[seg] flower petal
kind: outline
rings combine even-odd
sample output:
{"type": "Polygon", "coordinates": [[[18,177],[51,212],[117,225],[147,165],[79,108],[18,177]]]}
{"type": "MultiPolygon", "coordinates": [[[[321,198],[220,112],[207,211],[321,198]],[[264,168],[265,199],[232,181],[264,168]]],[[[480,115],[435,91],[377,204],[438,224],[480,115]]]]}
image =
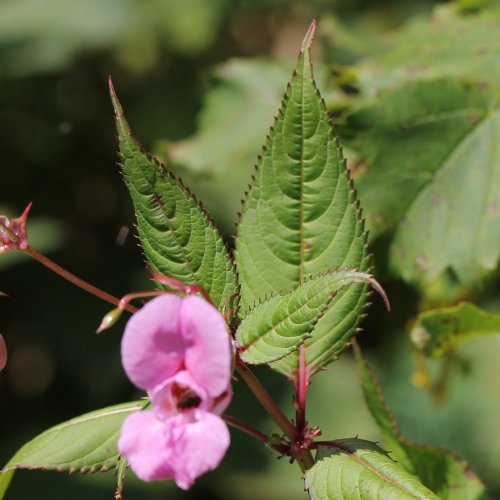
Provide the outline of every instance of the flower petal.
{"type": "Polygon", "coordinates": [[[216,468],[220,463],[230,444],[230,437],[228,428],[220,417],[200,410],[195,421],[187,423],[182,415],[171,421],[170,433],[171,459],[170,464],[174,470],[175,480],[179,487],[186,490],[191,487],[197,477],[216,468]]]}
{"type": "Polygon", "coordinates": [[[126,326],[121,345],[122,364],[130,380],[138,387],[146,390],[151,389],[171,376],[181,368],[184,358],[184,343],[180,328],[181,305],[183,298],[170,294],[164,294],[150,301],[131,317],[126,326]]]}
{"type": "Polygon", "coordinates": [[[185,345],[185,363],[187,369],[199,385],[205,388],[209,396],[216,397],[226,390],[230,384],[231,372],[231,341],[224,318],[217,309],[200,297],[194,296],[186,297],[181,306],[181,327],[185,345]]]}
{"type": "Polygon", "coordinates": [[[126,419],[122,427],[121,434],[118,443],[118,448],[120,452],[128,461],[133,471],[141,480],[148,481],[162,479],[170,479],[174,477],[174,472],[170,464],[171,450],[168,446],[165,423],[157,419],[153,411],[142,411],[133,414],[126,419]]]}

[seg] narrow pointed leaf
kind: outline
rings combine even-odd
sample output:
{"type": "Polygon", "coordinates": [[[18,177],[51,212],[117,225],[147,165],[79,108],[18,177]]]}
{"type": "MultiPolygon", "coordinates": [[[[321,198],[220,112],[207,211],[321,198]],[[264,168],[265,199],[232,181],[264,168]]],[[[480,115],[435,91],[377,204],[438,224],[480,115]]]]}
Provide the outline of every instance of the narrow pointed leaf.
{"type": "Polygon", "coordinates": [[[365,360],[358,346],[355,343],[355,350],[362,390],[368,407],[379,428],[384,445],[390,450],[390,455],[407,471],[417,476],[423,484],[444,500],[479,500],[486,499],[486,494],[484,486],[480,480],[468,467],[466,463],[447,450],[433,446],[421,445],[408,440],[401,434],[393,415],[385,401],[378,381],[365,360]]]}
{"type": "MultiPolygon", "coordinates": [[[[350,310],[350,297],[339,292],[349,286],[358,283],[369,283],[372,279],[370,275],[355,271],[341,270],[328,272],[307,280],[293,291],[273,297],[252,309],[250,313],[244,318],[236,333],[236,341],[243,361],[253,364],[269,363],[277,360],[296,350],[307,337],[315,335],[315,328],[324,314],[334,312],[335,321],[330,322],[330,337],[334,340],[337,352],[341,352],[352,336],[353,326],[358,321],[358,312],[350,310]]],[[[309,369],[315,368],[309,365],[309,369]]]]}
{"type": "Polygon", "coordinates": [[[495,335],[500,334],[500,314],[490,313],[480,309],[473,304],[464,302],[452,307],[431,310],[420,314],[410,334],[413,343],[428,356],[438,358],[452,351],[462,343],[473,338],[488,335],[495,335]]]}
{"type": "Polygon", "coordinates": [[[190,284],[200,285],[208,292],[215,305],[221,309],[224,305],[231,309],[231,303],[236,291],[236,276],[230,256],[219,232],[194,197],[173,174],[144,151],[133,137],[112,86],[110,85],[113,104],[115,111],[124,179],[132,198],[137,218],[139,236],[145,255],[152,270],[190,284]]]}
{"type": "MultiPolygon", "coordinates": [[[[314,82],[309,51],[314,27],[312,26],[306,37],[295,71],[259,161],[254,180],[244,203],[236,243],[236,259],[241,287],[241,317],[245,315],[252,306],[275,292],[290,290],[304,281],[306,277],[329,269],[348,268],[366,271],[369,267],[363,221],[342,152],[329,120],[325,105],[314,82]]],[[[307,364],[320,368],[334,359],[337,354],[328,337],[334,318],[326,314],[317,325],[317,339],[321,339],[321,347],[315,348],[316,339],[305,343],[307,364]]],[[[360,315],[365,301],[366,286],[356,285],[345,290],[345,299],[350,305],[350,310],[360,315]]],[[[295,353],[290,358],[272,367],[287,375],[292,374],[299,361],[295,353]]]]}
{"type": "Polygon", "coordinates": [[[144,400],[116,405],[88,413],[57,425],[47,430],[23,446],[11,459],[2,470],[0,474],[0,499],[2,498],[12,478],[13,471],[17,469],[41,469],[46,470],[91,472],[108,470],[116,465],[119,456],[116,446],[122,423],[127,416],[142,409],[145,404],[144,400]]]}
{"type": "Polygon", "coordinates": [[[311,500],[371,500],[375,498],[387,500],[434,500],[440,498],[419,482],[417,478],[405,470],[374,443],[360,439],[341,439],[319,448],[316,458],[316,464],[305,473],[305,488],[308,492],[311,500]]]}

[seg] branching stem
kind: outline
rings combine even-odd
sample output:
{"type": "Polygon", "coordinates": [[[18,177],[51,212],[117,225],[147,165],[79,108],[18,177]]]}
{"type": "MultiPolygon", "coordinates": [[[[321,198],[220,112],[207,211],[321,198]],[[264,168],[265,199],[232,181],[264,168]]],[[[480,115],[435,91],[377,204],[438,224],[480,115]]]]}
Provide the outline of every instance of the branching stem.
{"type": "MultiPolygon", "coordinates": [[[[116,306],[120,306],[120,301],[119,299],[104,291],[79,278],[75,275],[68,271],[45,256],[29,245],[23,252],[25,252],[46,267],[70,282],[88,292],[103,300],[116,306]]],[[[126,310],[133,313],[138,309],[128,304],[126,304],[124,308],[126,310]]]]}

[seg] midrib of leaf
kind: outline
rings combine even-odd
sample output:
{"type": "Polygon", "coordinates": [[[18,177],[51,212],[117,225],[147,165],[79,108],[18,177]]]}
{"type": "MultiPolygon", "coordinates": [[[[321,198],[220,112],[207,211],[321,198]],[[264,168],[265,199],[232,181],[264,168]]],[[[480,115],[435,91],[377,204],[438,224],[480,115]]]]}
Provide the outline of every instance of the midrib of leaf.
{"type": "MultiPolygon", "coordinates": [[[[143,175],[143,178],[147,184],[150,190],[152,198],[157,206],[160,210],[163,216],[165,223],[169,227],[170,233],[175,241],[179,252],[182,256],[186,266],[191,274],[192,278],[195,283],[198,283],[198,280],[187,255],[183,247],[180,243],[176,233],[167,215],[161,202],[159,194],[154,190],[154,186],[150,183],[147,175],[143,175]]],[[[135,191],[139,197],[143,198],[144,194],[138,192],[133,183],[127,181],[128,188],[135,191]]],[[[175,177],[168,172],[165,172],[158,164],[159,170],[158,172],[160,176],[169,175],[173,178],[175,177]]],[[[132,152],[132,148],[130,146],[130,141],[133,140],[130,135],[127,135],[127,144],[130,149],[129,151],[132,152]]],[[[185,190],[186,195],[190,196],[189,192],[185,190]]],[[[141,150],[139,143],[135,145],[141,150]]],[[[141,172],[145,173],[144,169],[141,167],[141,172]]],[[[164,258],[158,251],[157,253],[164,258]]],[[[129,129],[129,134],[131,133],[129,129]]]]}
{"type": "MultiPolygon", "coordinates": [[[[302,124],[301,129],[301,144],[300,167],[300,197],[299,201],[300,219],[300,231],[299,235],[300,253],[299,282],[301,285],[304,281],[305,252],[304,231],[304,147],[305,143],[304,132],[304,108],[305,110],[304,101],[304,77],[301,82],[301,120],[302,124]]],[[[305,72],[305,58],[304,56],[302,67],[303,65],[302,72],[305,72]]]]}
{"type": "MultiPolygon", "coordinates": [[[[303,309],[307,309],[310,301],[314,300],[317,296],[324,292],[323,290],[319,290],[309,297],[308,301],[303,304],[297,309],[292,312],[292,313],[285,316],[278,322],[272,325],[271,324],[271,329],[264,332],[258,336],[252,341],[241,348],[242,353],[247,350],[251,347],[257,342],[268,334],[269,332],[278,327],[289,319],[293,315],[300,313],[303,309]]],[[[337,292],[329,292],[330,298],[324,303],[324,309],[327,309],[337,292]]]]}
{"type": "Polygon", "coordinates": [[[393,485],[398,488],[403,490],[418,499],[423,500],[427,500],[425,496],[417,495],[413,492],[409,490],[403,485],[394,481],[387,476],[383,474],[360,457],[354,453],[334,443],[329,443],[326,447],[332,448],[346,455],[351,459],[359,463],[368,469],[377,476],[384,481],[393,485]]]}

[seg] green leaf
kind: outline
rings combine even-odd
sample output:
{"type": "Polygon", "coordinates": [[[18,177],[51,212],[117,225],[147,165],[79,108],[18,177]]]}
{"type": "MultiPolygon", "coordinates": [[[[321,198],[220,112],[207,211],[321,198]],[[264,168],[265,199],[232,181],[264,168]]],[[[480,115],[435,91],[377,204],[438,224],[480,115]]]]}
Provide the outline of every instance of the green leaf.
{"type": "Polygon", "coordinates": [[[145,401],[136,401],[112,406],[85,414],[50,428],[23,446],[11,459],[5,466],[0,475],[0,499],[2,498],[12,478],[13,472],[17,469],[38,469],[74,472],[79,471],[83,473],[108,470],[116,465],[119,456],[116,445],[122,423],[127,416],[142,409],[145,405],[145,401]]]}
{"type": "Polygon", "coordinates": [[[368,227],[377,235],[392,230],[396,230],[390,252],[391,263],[395,272],[409,282],[424,286],[436,279],[449,268],[464,286],[476,286],[496,269],[500,251],[500,143],[498,139],[500,116],[497,97],[490,88],[449,79],[403,85],[382,93],[374,104],[368,105],[350,117],[348,125],[356,130],[356,139],[353,145],[367,162],[356,181],[366,208],[368,227]]]}
{"type": "Polygon", "coordinates": [[[424,500],[439,499],[436,495],[420,483],[416,477],[408,473],[389,457],[387,453],[371,442],[360,439],[341,439],[324,445],[319,448],[316,458],[316,464],[305,473],[305,488],[308,492],[312,500],[349,500],[353,499],[370,500],[376,498],[387,500],[420,499],[424,500]]]}
{"type": "MultiPolygon", "coordinates": [[[[307,35],[293,76],[259,162],[255,177],[243,207],[236,243],[236,260],[241,286],[242,317],[255,304],[276,292],[290,290],[304,282],[306,277],[330,269],[348,268],[366,271],[369,266],[363,220],[338,141],[333,132],[324,103],[314,82],[309,50],[313,31],[313,26],[307,35]]],[[[336,324],[338,317],[327,314],[316,325],[315,338],[305,342],[307,364],[318,369],[332,361],[338,353],[328,337],[332,325],[336,324]],[[321,348],[316,349],[317,342],[322,342],[321,348]]],[[[346,308],[360,317],[366,296],[366,286],[354,285],[344,291],[346,308]]],[[[293,354],[289,358],[272,367],[290,377],[298,363],[298,355],[293,354]]]]}
{"type": "MultiPolygon", "coordinates": [[[[242,361],[252,364],[271,363],[298,349],[299,345],[308,337],[314,337],[316,324],[327,311],[334,320],[329,322],[328,345],[334,345],[333,351],[341,353],[354,333],[353,326],[357,324],[359,312],[350,308],[350,296],[338,292],[355,283],[373,283],[372,277],[365,273],[347,270],[340,270],[326,273],[307,280],[291,292],[273,297],[252,309],[243,320],[236,333],[236,339],[242,361]]],[[[317,367],[309,365],[308,370],[315,371],[317,367]]]]}
{"type": "Polygon", "coordinates": [[[172,173],[143,151],[132,135],[119,102],[110,83],[111,95],[115,111],[124,179],[133,200],[137,218],[139,235],[146,258],[154,271],[176,278],[185,283],[200,285],[206,290],[217,307],[230,306],[236,292],[236,278],[233,263],[220,234],[201,206],[194,197],[172,173]]]}
{"type": "Polygon", "coordinates": [[[442,499],[449,500],[477,500],[487,498],[484,486],[478,477],[470,470],[465,462],[446,450],[436,447],[416,444],[403,437],[391,412],[384,400],[380,385],[363,356],[359,347],[355,344],[355,353],[357,361],[362,390],[368,407],[378,426],[381,433],[384,445],[390,450],[390,454],[406,471],[419,477],[420,481],[442,499]]]}
{"type": "MultiPolygon", "coordinates": [[[[214,73],[214,82],[204,98],[203,108],[199,114],[197,132],[188,139],[171,144],[163,140],[157,149],[160,158],[166,155],[181,168],[182,176],[187,183],[197,186],[197,193],[211,214],[228,232],[234,229],[235,214],[241,209],[241,195],[247,187],[249,178],[254,170],[256,154],[262,148],[262,141],[272,122],[283,94],[283,84],[288,80],[290,71],[288,62],[283,62],[244,58],[233,58],[217,67],[214,73]]],[[[316,66],[317,79],[326,87],[331,89],[330,74],[324,65],[316,66]]],[[[338,90],[332,97],[338,103],[339,97],[338,90]]]]}
{"type": "Polygon", "coordinates": [[[468,340],[485,335],[500,335],[500,314],[495,314],[482,310],[470,303],[463,302],[455,306],[431,310],[420,314],[410,334],[413,343],[428,356],[439,358],[451,352],[462,343],[468,340]]]}
{"type": "Polygon", "coordinates": [[[375,96],[381,89],[403,83],[447,77],[473,78],[496,85],[500,84],[500,37],[491,35],[499,28],[500,18],[499,13],[485,12],[478,15],[461,16],[453,12],[455,5],[437,8],[429,18],[409,23],[401,30],[395,34],[377,55],[365,59],[358,67],[359,84],[362,91],[375,96]]]}

